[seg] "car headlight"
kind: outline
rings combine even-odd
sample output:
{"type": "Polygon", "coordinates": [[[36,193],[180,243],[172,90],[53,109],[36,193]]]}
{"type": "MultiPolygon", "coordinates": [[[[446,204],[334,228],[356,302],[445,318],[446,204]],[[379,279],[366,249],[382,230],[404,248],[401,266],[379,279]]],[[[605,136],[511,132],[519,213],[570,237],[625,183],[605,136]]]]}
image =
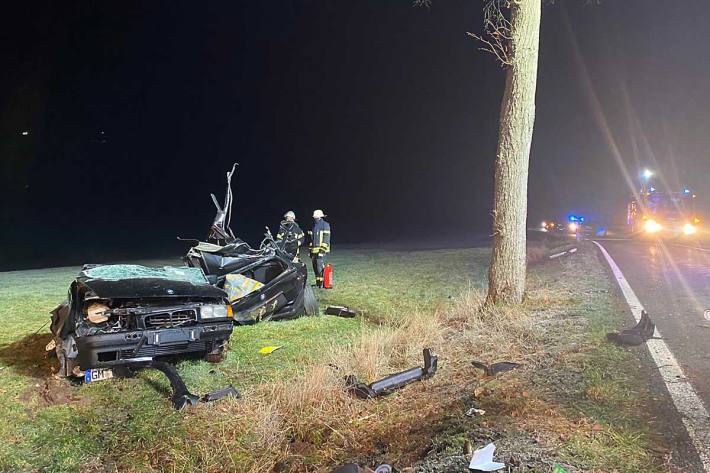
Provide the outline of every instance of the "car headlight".
{"type": "Polygon", "coordinates": [[[578,227],[578,224],[576,223],[570,223],[568,226],[569,230],[572,231],[577,231],[578,227]]]}
{"type": "Polygon", "coordinates": [[[650,219],[645,222],[644,226],[644,230],[649,233],[655,233],[659,232],[662,228],[662,226],[654,220],[650,219]]]}
{"type": "Polygon", "coordinates": [[[696,233],[697,229],[693,224],[687,223],[683,226],[683,233],[686,235],[691,235],[696,233]]]}
{"type": "Polygon", "coordinates": [[[203,319],[208,319],[227,318],[232,316],[231,306],[227,305],[217,304],[205,304],[200,309],[200,317],[203,319]]]}

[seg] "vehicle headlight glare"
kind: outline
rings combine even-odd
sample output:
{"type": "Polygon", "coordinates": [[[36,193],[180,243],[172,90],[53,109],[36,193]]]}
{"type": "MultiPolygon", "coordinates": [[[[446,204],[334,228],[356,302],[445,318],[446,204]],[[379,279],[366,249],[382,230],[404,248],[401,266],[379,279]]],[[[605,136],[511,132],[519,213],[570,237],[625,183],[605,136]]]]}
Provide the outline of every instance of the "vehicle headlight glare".
{"type": "Polygon", "coordinates": [[[577,231],[578,227],[578,224],[576,223],[570,223],[568,226],[569,230],[572,231],[577,231]]]}
{"type": "Polygon", "coordinates": [[[202,319],[225,318],[229,317],[229,313],[227,305],[215,304],[211,304],[207,305],[203,305],[200,310],[200,315],[202,319]]]}
{"type": "Polygon", "coordinates": [[[683,233],[686,235],[691,235],[696,233],[697,232],[697,228],[693,225],[689,223],[686,223],[683,227],[683,233]]]}
{"type": "Polygon", "coordinates": [[[662,226],[654,220],[650,219],[645,222],[644,227],[645,231],[649,233],[655,233],[659,232],[662,228],[662,226]]]}

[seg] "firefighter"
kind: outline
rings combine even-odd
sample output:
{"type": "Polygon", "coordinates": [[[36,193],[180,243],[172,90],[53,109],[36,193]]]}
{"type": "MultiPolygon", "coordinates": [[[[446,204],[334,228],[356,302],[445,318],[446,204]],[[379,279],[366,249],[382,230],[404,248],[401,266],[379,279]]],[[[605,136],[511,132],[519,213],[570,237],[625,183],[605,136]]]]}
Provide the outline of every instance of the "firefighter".
{"type": "Polygon", "coordinates": [[[326,262],[327,255],[330,251],[331,234],[330,225],[324,219],[325,216],[322,210],[318,209],[313,212],[313,216],[314,222],[312,230],[308,232],[310,237],[310,249],[313,268],[316,278],[316,287],[323,287],[323,273],[326,262]]]}
{"type": "Polygon", "coordinates": [[[294,211],[289,211],[284,214],[284,220],[280,222],[279,231],[276,238],[277,242],[282,244],[285,251],[293,257],[294,261],[298,261],[298,253],[304,239],[304,233],[296,222],[296,217],[294,211]]]}

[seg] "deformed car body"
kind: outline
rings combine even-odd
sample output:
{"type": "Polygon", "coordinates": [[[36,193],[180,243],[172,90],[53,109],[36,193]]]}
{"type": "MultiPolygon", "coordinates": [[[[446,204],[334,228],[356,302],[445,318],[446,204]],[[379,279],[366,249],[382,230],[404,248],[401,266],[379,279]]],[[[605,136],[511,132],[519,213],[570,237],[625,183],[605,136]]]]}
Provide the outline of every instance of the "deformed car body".
{"type": "Polygon", "coordinates": [[[257,251],[244,242],[236,241],[223,246],[202,242],[191,248],[184,259],[189,266],[202,269],[210,281],[227,292],[231,303],[235,321],[242,324],[247,324],[265,320],[289,319],[300,316],[306,311],[304,300],[308,291],[312,296],[312,289],[306,286],[307,269],[303,263],[295,262],[272,241],[265,240],[257,251]]]}
{"type": "Polygon", "coordinates": [[[54,336],[55,351],[60,362],[60,376],[83,376],[89,369],[145,366],[157,358],[193,353],[203,355],[213,361],[220,360],[233,329],[231,308],[223,291],[211,285],[199,269],[183,267],[150,268],[136,265],[86,265],[69,287],[67,300],[51,312],[51,331],[54,336]]]}
{"type": "Polygon", "coordinates": [[[217,213],[207,238],[207,242],[192,240],[195,244],[188,252],[184,259],[188,266],[201,269],[211,283],[226,291],[233,309],[235,323],[249,324],[264,320],[274,320],[294,318],[304,314],[313,315],[318,312],[318,303],[311,287],[307,285],[307,269],[305,264],[285,251],[284,242],[275,240],[268,229],[258,249],[253,248],[235,235],[230,228],[231,208],[233,200],[231,188],[231,178],[235,171],[236,163],[227,174],[227,185],[224,203],[220,206],[215,196],[210,194],[217,209],[217,213]]]}

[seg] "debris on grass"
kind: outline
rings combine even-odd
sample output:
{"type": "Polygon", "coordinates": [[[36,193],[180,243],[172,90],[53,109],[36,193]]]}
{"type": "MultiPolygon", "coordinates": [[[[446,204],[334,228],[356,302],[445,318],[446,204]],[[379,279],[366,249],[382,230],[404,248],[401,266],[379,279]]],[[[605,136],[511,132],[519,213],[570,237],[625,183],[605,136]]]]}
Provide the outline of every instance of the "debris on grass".
{"type": "Polygon", "coordinates": [[[490,472],[499,470],[505,467],[504,463],[495,462],[493,458],[496,447],[494,443],[489,443],[488,445],[480,449],[475,450],[469,465],[469,469],[479,471],[490,472]]]}
{"type": "Polygon", "coordinates": [[[486,414],[485,410],[473,407],[468,410],[465,415],[469,417],[475,417],[482,416],[486,414]]]}
{"type": "Polygon", "coordinates": [[[200,401],[205,402],[212,402],[227,397],[240,398],[241,396],[237,390],[231,385],[226,388],[205,394],[202,398],[190,392],[174,365],[163,361],[153,360],[146,367],[155,369],[163,373],[169,381],[173,392],[171,400],[175,409],[181,411],[190,406],[196,406],[200,401]]]}
{"type": "Polygon", "coordinates": [[[655,325],[651,320],[647,312],[643,310],[639,321],[634,327],[616,332],[607,333],[607,339],[619,345],[624,345],[637,346],[652,338],[655,330],[655,325]]]}
{"type": "Polygon", "coordinates": [[[512,362],[500,362],[491,364],[487,364],[482,362],[476,361],[471,361],[472,365],[477,368],[483,370],[486,376],[492,376],[518,368],[520,364],[512,362]]]}
{"type": "Polygon", "coordinates": [[[367,385],[358,381],[357,377],[349,374],[346,378],[346,389],[361,399],[370,399],[378,396],[385,395],[410,383],[432,377],[437,372],[438,358],[429,347],[423,350],[424,360],[424,367],[417,367],[391,375],[367,385]]]}
{"type": "Polygon", "coordinates": [[[259,351],[259,353],[263,355],[267,355],[272,353],[277,350],[278,350],[284,347],[282,346],[264,346],[266,347],[262,347],[259,351]]]}
{"type": "Polygon", "coordinates": [[[346,306],[327,306],[325,312],[326,315],[330,315],[347,318],[351,318],[355,317],[358,313],[358,311],[354,309],[350,308],[346,306]]]}

